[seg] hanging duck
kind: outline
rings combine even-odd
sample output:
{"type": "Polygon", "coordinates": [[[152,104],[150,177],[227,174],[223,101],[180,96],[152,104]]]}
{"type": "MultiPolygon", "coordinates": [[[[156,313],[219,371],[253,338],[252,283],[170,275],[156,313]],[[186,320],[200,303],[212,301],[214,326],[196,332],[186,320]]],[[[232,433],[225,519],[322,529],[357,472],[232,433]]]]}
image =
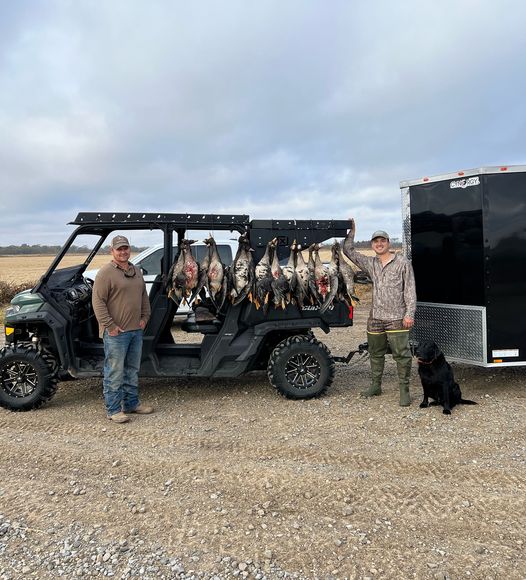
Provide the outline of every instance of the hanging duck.
{"type": "Polygon", "coordinates": [[[342,252],[342,248],[339,242],[335,242],[336,250],[338,257],[339,283],[338,286],[338,299],[346,303],[350,307],[355,306],[359,299],[354,293],[354,277],[355,273],[352,267],[345,259],[342,252]]]}
{"type": "Polygon", "coordinates": [[[274,253],[277,240],[276,237],[268,242],[263,256],[255,268],[254,295],[254,300],[253,302],[257,309],[262,307],[264,312],[266,313],[268,309],[269,300],[272,289],[272,281],[273,279],[271,267],[272,258],[274,253]]]}
{"type": "Polygon", "coordinates": [[[296,303],[295,292],[297,281],[297,277],[295,269],[296,267],[296,241],[295,239],[290,247],[290,251],[288,261],[286,265],[282,267],[282,271],[288,283],[288,295],[287,302],[292,302],[296,303]]]}
{"type": "Polygon", "coordinates": [[[273,295],[273,299],[275,307],[285,309],[289,300],[289,285],[281,269],[278,258],[277,251],[275,251],[274,254],[271,267],[272,277],[272,283],[271,283],[273,295]]]}
{"type": "Polygon", "coordinates": [[[331,249],[331,261],[328,268],[328,273],[330,281],[330,292],[320,310],[320,314],[326,311],[335,300],[343,302],[350,308],[354,306],[359,300],[354,294],[354,271],[348,262],[344,259],[340,243],[335,241],[331,249]]]}
{"type": "Polygon", "coordinates": [[[335,241],[331,249],[331,260],[328,266],[327,271],[328,283],[330,290],[326,296],[323,304],[320,308],[320,314],[322,314],[331,306],[338,295],[338,291],[340,290],[339,283],[339,278],[340,274],[339,267],[339,255],[337,249],[340,245],[335,241]]]}
{"type": "Polygon", "coordinates": [[[329,292],[329,278],[327,270],[323,264],[319,255],[319,244],[315,244],[313,249],[314,267],[314,278],[316,289],[317,294],[322,302],[324,302],[329,292]]]}
{"type": "Polygon", "coordinates": [[[209,252],[209,263],[207,273],[207,286],[210,297],[217,311],[219,311],[223,305],[225,298],[225,288],[223,283],[225,276],[225,268],[220,258],[219,252],[215,241],[211,234],[204,242],[208,246],[209,252]]]}
{"type": "Polygon", "coordinates": [[[191,244],[195,243],[195,240],[189,240],[183,239],[180,246],[180,251],[168,274],[169,288],[168,295],[178,306],[184,299],[187,303],[198,283],[199,267],[193,256],[191,249],[191,244]]]}
{"type": "Polygon", "coordinates": [[[208,270],[210,263],[210,249],[208,246],[199,265],[199,273],[198,282],[196,287],[193,292],[191,299],[196,305],[206,298],[206,294],[204,293],[204,289],[207,288],[208,280],[208,270]]]}
{"type": "Polygon", "coordinates": [[[309,295],[309,278],[310,280],[309,270],[301,252],[301,245],[296,244],[295,250],[296,260],[295,274],[296,276],[296,286],[294,296],[297,304],[299,308],[303,307],[309,295]]]}
{"type": "Polygon", "coordinates": [[[250,246],[247,234],[242,234],[239,238],[239,243],[235,258],[229,270],[230,282],[230,299],[235,306],[247,297],[252,301],[252,289],[254,278],[254,267],[252,255],[253,250],[250,246]]]}

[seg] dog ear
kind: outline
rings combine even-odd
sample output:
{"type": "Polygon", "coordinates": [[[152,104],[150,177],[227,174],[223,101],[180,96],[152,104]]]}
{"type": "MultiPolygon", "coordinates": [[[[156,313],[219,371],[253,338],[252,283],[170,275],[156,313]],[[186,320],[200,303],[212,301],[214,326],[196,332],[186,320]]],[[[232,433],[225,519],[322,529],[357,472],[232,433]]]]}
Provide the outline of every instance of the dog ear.
{"type": "Polygon", "coordinates": [[[439,357],[441,353],[441,352],[437,344],[435,342],[434,344],[434,357],[435,359],[439,357]]]}

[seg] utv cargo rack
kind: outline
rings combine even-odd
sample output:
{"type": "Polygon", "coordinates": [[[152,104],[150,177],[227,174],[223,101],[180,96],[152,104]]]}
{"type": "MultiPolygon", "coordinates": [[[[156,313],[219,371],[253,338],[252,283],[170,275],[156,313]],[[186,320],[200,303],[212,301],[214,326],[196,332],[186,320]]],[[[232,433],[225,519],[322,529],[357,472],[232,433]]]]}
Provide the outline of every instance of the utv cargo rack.
{"type": "Polygon", "coordinates": [[[146,225],[150,224],[173,230],[204,230],[209,229],[237,231],[241,233],[248,233],[252,247],[255,251],[254,259],[259,260],[262,256],[267,243],[276,236],[278,240],[277,250],[279,259],[288,256],[290,246],[294,240],[304,248],[314,243],[320,243],[332,238],[341,238],[346,236],[350,226],[350,220],[282,220],[262,219],[250,220],[250,216],[243,214],[202,214],[180,213],[146,213],[81,212],[69,225],[86,226],[117,226],[123,229],[133,229],[142,224],[146,225]]]}

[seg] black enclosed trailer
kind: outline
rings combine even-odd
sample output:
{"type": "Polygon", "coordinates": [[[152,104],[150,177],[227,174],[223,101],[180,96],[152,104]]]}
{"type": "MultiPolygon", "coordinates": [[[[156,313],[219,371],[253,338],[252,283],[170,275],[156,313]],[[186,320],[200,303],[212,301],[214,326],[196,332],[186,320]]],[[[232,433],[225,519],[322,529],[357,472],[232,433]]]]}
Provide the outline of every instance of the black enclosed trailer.
{"type": "Polygon", "coordinates": [[[436,341],[449,359],[485,366],[526,365],[526,166],[505,166],[501,167],[487,167],[401,182],[405,253],[414,266],[418,303],[413,339],[417,340],[430,339],[436,341]]]}

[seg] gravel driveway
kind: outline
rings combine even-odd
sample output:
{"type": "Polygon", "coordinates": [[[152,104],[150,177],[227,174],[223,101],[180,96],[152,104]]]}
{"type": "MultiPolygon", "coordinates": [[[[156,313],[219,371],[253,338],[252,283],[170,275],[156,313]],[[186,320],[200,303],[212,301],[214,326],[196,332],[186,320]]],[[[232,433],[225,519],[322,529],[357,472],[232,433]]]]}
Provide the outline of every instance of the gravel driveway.
{"type": "MultiPolygon", "coordinates": [[[[46,407],[30,413],[12,413],[0,408],[0,579],[76,577],[159,578],[481,578],[517,579],[526,577],[525,549],[525,400],[526,370],[514,368],[490,369],[453,365],[465,397],[478,401],[477,407],[456,406],[451,416],[443,416],[440,408],[418,409],[421,389],[414,371],[411,392],[414,401],[410,408],[399,408],[394,365],[390,360],[386,369],[384,396],[362,401],[357,394],[368,382],[368,361],[360,361],[350,366],[338,365],[335,383],[324,398],[301,402],[282,399],[270,386],[264,373],[255,373],[236,380],[142,380],[142,399],[158,409],[152,416],[135,416],[130,424],[113,425],[104,416],[100,379],[60,383],[58,394],[46,407]]],[[[342,355],[365,339],[365,309],[359,309],[355,328],[319,334],[334,354],[342,355]]]]}

